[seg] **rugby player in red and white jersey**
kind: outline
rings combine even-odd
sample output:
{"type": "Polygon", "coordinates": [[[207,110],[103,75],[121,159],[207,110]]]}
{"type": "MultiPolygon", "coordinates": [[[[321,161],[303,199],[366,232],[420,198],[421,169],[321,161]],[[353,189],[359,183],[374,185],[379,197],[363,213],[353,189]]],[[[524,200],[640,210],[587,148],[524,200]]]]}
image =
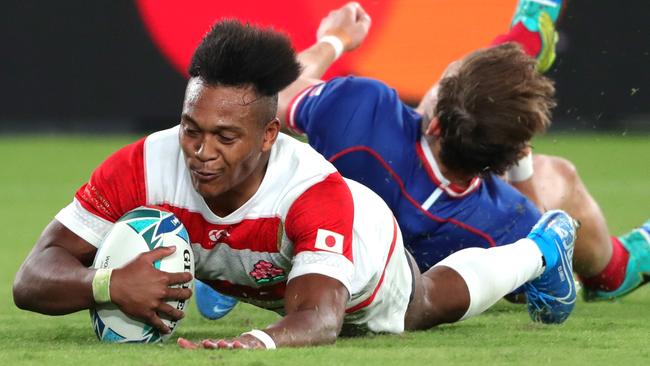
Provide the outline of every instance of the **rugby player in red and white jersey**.
{"type": "MultiPolygon", "coordinates": [[[[481,313],[507,293],[526,283],[557,299],[558,292],[550,287],[560,269],[568,295],[575,299],[570,261],[576,228],[573,220],[561,211],[545,215],[529,237],[499,248],[461,250],[421,275],[404,249],[401,233],[388,207],[378,196],[360,184],[342,178],[332,165],[307,145],[279,133],[280,124],[276,116],[279,92],[299,76],[299,67],[289,41],[281,34],[232,21],[221,21],[207,34],[193,56],[180,125],[151,135],[116,152],[94,171],[88,183],[78,190],[72,203],[60,211],[47,227],[19,271],[14,284],[14,302],[21,308],[47,314],[64,314],[93,307],[101,300],[93,295],[93,280],[98,272],[89,267],[102,239],[123,214],[142,205],[158,205],[174,213],[188,230],[196,259],[196,277],[225,294],[284,315],[281,319],[265,328],[227,339],[207,339],[197,343],[179,337],[178,344],[185,348],[269,348],[333,343],[340,333],[379,332],[398,333],[406,329],[422,329],[446,322],[455,322],[481,313]]],[[[159,248],[140,255],[126,265],[110,272],[109,299],[125,313],[168,333],[161,316],[179,320],[184,313],[164,303],[169,299],[188,299],[192,290],[168,286],[192,280],[188,273],[165,273],[152,267],[154,261],[172,253],[170,248],[159,248]]],[[[549,301],[533,311],[542,317],[553,310],[549,301]]],[[[564,321],[574,307],[572,302],[561,316],[564,321]]]]}

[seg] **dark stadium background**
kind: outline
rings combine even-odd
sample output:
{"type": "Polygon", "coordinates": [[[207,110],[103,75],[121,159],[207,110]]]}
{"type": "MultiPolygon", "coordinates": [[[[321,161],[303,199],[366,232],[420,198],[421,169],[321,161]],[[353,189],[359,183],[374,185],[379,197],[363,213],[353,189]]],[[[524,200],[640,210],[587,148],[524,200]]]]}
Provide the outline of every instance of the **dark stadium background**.
{"type": "MultiPolygon", "coordinates": [[[[73,0],[63,1],[5,0],[0,5],[0,34],[2,38],[0,67],[0,133],[30,132],[146,132],[169,126],[177,120],[186,80],[161,54],[146,31],[134,2],[128,1],[91,1],[73,0]]],[[[562,41],[559,46],[558,61],[550,74],[557,82],[559,105],[555,113],[554,130],[593,130],[623,133],[650,130],[650,24],[647,20],[650,9],[650,3],[640,0],[625,1],[572,1],[567,8],[564,21],[560,27],[562,41]]]]}

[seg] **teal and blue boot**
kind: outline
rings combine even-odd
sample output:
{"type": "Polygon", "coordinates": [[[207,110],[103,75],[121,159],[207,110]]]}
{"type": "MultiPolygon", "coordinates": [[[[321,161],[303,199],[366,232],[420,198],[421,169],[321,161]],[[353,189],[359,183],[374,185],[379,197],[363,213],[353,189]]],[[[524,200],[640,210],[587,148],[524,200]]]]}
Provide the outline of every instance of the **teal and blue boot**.
{"type": "Polygon", "coordinates": [[[625,279],[619,288],[613,291],[590,290],[585,287],[583,294],[585,301],[613,300],[624,296],[632,292],[650,281],[650,219],[643,226],[632,231],[618,238],[624,247],[629,252],[629,257],[625,274],[625,279]]]}
{"type": "Polygon", "coordinates": [[[539,33],[542,42],[542,46],[537,58],[538,62],[537,69],[542,73],[547,71],[552,65],[556,57],[555,47],[558,40],[558,35],[555,29],[555,25],[562,9],[563,4],[563,0],[519,0],[511,25],[513,28],[517,23],[522,23],[524,27],[530,31],[539,33]]]}

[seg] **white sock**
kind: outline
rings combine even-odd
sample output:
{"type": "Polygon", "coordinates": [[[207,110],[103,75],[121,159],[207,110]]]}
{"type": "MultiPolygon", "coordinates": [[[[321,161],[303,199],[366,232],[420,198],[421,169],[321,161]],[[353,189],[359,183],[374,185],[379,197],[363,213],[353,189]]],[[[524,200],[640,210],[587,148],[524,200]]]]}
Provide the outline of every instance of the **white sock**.
{"type": "Polygon", "coordinates": [[[470,295],[470,304],[468,309],[461,319],[463,320],[481,313],[486,310],[503,297],[527,282],[541,275],[543,270],[542,254],[537,245],[530,239],[525,238],[509,245],[499,246],[487,249],[481,248],[469,248],[461,250],[444,259],[434,266],[446,266],[455,270],[466,282],[470,295]]]}

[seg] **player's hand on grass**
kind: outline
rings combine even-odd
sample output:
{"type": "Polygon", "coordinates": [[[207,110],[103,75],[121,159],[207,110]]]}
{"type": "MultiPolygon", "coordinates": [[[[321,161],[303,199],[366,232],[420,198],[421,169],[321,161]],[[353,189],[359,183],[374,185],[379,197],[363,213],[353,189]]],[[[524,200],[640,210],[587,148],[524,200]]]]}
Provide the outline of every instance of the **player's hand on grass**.
{"type": "Polygon", "coordinates": [[[317,40],[327,35],[334,35],[341,39],[343,43],[345,51],[350,51],[360,46],[367,35],[369,31],[371,23],[371,19],[358,2],[350,2],[340,8],[332,11],[322,20],[317,31],[317,40]]]}
{"type": "Polygon", "coordinates": [[[174,253],[176,247],[163,247],[141,254],[124,266],[114,270],[111,277],[110,286],[111,301],[115,304],[126,314],[142,320],[166,334],[171,332],[169,328],[162,320],[161,316],[173,320],[178,320],[184,317],[183,311],[177,309],[166,303],[167,300],[185,300],[190,298],[193,292],[188,288],[172,288],[168,286],[184,284],[192,280],[192,275],[186,272],[174,273],[163,272],[153,267],[154,262],[174,253]]]}
{"type": "Polygon", "coordinates": [[[265,349],[265,346],[256,338],[250,335],[243,335],[233,339],[205,339],[198,344],[183,338],[178,338],[177,343],[181,348],[188,349],[196,349],[200,348],[209,349],[265,349]]]}

